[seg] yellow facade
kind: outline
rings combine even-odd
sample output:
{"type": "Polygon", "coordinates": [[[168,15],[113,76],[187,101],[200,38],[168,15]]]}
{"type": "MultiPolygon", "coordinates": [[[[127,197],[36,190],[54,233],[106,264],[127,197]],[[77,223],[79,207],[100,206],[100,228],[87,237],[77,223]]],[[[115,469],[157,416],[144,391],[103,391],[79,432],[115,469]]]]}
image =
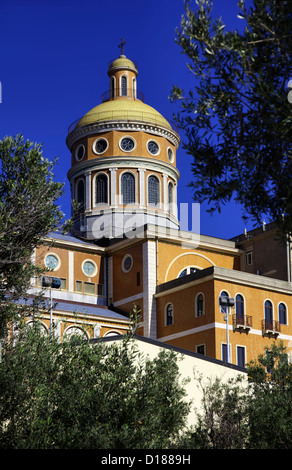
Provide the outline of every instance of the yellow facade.
{"type": "MultiPolygon", "coordinates": [[[[224,360],[227,342],[226,317],[220,310],[219,297],[223,291],[238,301],[228,317],[230,354],[230,363],[241,366],[255,358],[276,339],[281,339],[290,351],[292,343],[290,246],[282,248],[276,239],[276,233],[273,226],[258,229],[228,241],[180,230],[177,218],[177,192],[179,175],[176,162],[180,139],[176,130],[159,112],[145,104],[137,87],[138,67],[123,55],[109,65],[109,92],[103,96],[103,101],[70,127],[67,144],[71,154],[71,167],[68,173],[73,200],[79,199],[79,211],[74,216],[74,229],[70,235],[50,234],[44,246],[37,249],[35,255],[36,263],[45,267],[48,255],[57,265],[44,274],[61,279],[61,288],[52,290],[56,306],[53,311],[54,323],[58,323],[60,339],[74,325],[89,338],[103,337],[110,334],[122,334],[129,330],[131,313],[136,305],[140,312],[139,335],[218,360],[224,360]],[[269,313],[272,323],[264,322],[267,313],[266,300],[271,307],[269,313]]],[[[43,311],[43,323],[49,328],[49,316],[43,311]]],[[[31,290],[41,287],[38,279],[31,290]]]]}

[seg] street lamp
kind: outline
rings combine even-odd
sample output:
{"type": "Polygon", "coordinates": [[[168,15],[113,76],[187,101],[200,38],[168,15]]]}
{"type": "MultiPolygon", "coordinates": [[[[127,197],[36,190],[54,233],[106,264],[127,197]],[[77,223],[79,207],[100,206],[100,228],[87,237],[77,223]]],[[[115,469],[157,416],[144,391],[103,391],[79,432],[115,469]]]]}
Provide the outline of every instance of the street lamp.
{"type": "Polygon", "coordinates": [[[58,278],[47,276],[43,276],[42,281],[42,286],[48,288],[49,288],[50,296],[50,335],[52,338],[52,323],[53,325],[52,316],[52,288],[59,289],[61,286],[61,280],[58,278]]]}
{"type": "Polygon", "coordinates": [[[235,302],[233,297],[232,298],[228,296],[223,295],[219,296],[219,303],[220,307],[224,308],[223,314],[224,312],[225,314],[224,320],[226,321],[226,332],[227,346],[226,357],[227,361],[225,362],[229,363],[229,316],[231,313],[231,308],[234,307],[235,302]]]}

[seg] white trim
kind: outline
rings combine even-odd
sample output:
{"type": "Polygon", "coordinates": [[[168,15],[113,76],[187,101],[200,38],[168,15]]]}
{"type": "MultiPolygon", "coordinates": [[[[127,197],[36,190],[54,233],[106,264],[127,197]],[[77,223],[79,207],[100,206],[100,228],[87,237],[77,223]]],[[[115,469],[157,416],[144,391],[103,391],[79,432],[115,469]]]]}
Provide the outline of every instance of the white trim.
{"type": "Polygon", "coordinates": [[[147,171],[143,168],[138,168],[139,178],[139,206],[142,208],[146,208],[145,199],[145,171],[147,171]]]}
{"type": "Polygon", "coordinates": [[[116,167],[114,168],[109,168],[110,174],[110,206],[112,207],[116,207],[117,205],[117,169],[116,167]]]}
{"type": "Polygon", "coordinates": [[[108,331],[102,336],[105,337],[117,335],[120,335],[121,333],[121,332],[114,329],[108,331]]]}
{"type": "Polygon", "coordinates": [[[84,333],[85,337],[88,339],[89,339],[89,335],[87,331],[86,333],[86,329],[85,331],[81,326],[74,324],[72,324],[65,328],[65,331],[64,329],[62,337],[64,337],[64,335],[68,334],[68,330],[72,329],[76,329],[82,331],[80,332],[84,333]]]}
{"type": "Polygon", "coordinates": [[[69,276],[68,283],[69,284],[68,287],[69,291],[73,292],[75,291],[74,286],[74,253],[73,251],[69,251],[68,254],[68,278],[69,276]]]}
{"type": "Polygon", "coordinates": [[[140,299],[143,299],[143,293],[141,292],[142,293],[138,294],[122,299],[118,301],[113,302],[113,305],[117,307],[123,305],[127,303],[133,302],[140,299]]]}
{"type": "Polygon", "coordinates": [[[171,141],[176,148],[178,148],[180,144],[180,137],[172,128],[164,126],[161,124],[154,123],[149,124],[138,119],[131,119],[130,121],[117,119],[116,118],[111,120],[92,123],[83,127],[74,129],[67,137],[66,142],[70,150],[75,142],[83,137],[110,130],[122,130],[124,133],[126,129],[150,133],[153,135],[161,136],[171,141]]]}
{"type": "Polygon", "coordinates": [[[157,321],[156,318],[156,302],[154,296],[156,288],[156,244],[155,240],[147,240],[143,245],[143,315],[144,336],[148,337],[152,339],[156,339],[157,335],[156,326],[157,321]]]}

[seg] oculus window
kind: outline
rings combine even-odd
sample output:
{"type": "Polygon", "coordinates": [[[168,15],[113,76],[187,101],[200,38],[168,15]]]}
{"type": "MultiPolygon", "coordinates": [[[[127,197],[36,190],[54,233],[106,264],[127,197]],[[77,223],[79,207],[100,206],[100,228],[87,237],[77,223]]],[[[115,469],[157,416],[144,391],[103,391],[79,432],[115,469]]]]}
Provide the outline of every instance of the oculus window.
{"type": "Polygon", "coordinates": [[[120,147],[123,151],[128,152],[132,151],[135,147],[135,142],[132,138],[128,137],[125,137],[121,139],[120,143],[120,147]]]}
{"type": "Polygon", "coordinates": [[[83,263],[82,268],[83,272],[89,277],[94,276],[96,273],[97,269],[96,264],[91,261],[87,260],[83,263]]]}
{"type": "Polygon", "coordinates": [[[156,142],[151,140],[147,144],[147,148],[150,154],[155,155],[157,155],[159,152],[159,146],[156,142]]]}
{"type": "Polygon", "coordinates": [[[95,153],[100,154],[104,153],[107,149],[108,147],[108,143],[106,139],[102,138],[100,138],[94,142],[93,149],[95,153]]]}
{"type": "Polygon", "coordinates": [[[59,260],[58,260],[57,256],[56,256],[52,254],[48,254],[45,259],[45,263],[46,267],[50,270],[56,270],[59,264],[59,260]]]}

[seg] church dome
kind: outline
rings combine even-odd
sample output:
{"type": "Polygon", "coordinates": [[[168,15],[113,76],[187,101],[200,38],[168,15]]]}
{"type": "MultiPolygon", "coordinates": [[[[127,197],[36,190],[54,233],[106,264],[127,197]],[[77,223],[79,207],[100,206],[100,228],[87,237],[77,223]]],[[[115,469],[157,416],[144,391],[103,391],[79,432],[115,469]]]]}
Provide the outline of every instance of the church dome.
{"type": "Polygon", "coordinates": [[[137,121],[145,123],[151,123],[170,129],[172,129],[168,121],[157,111],[152,107],[138,100],[114,99],[116,100],[110,100],[100,104],[93,108],[82,117],[78,122],[75,129],[97,123],[109,121],[137,121]]]}
{"type": "Polygon", "coordinates": [[[121,55],[120,57],[109,63],[108,74],[109,76],[114,73],[118,70],[131,70],[138,74],[137,66],[134,62],[129,59],[124,55],[121,55]]]}

